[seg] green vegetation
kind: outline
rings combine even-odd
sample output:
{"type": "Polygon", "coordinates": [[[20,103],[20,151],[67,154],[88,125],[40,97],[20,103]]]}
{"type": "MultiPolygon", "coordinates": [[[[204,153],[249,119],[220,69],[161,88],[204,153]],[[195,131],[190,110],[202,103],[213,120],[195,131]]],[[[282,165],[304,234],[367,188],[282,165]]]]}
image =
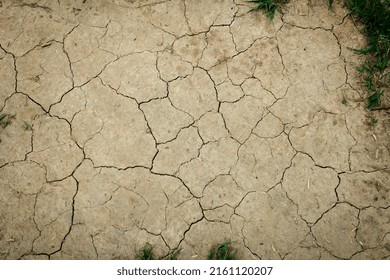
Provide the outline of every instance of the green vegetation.
{"type": "Polygon", "coordinates": [[[24,121],[22,127],[25,131],[30,130],[32,130],[32,128],[30,124],[28,122],[24,121]]]}
{"type": "Polygon", "coordinates": [[[216,244],[211,248],[208,255],[208,259],[211,260],[232,260],[236,259],[237,249],[232,248],[231,242],[227,240],[226,242],[216,244]]]}
{"type": "MultiPolygon", "coordinates": [[[[274,18],[276,10],[277,11],[281,12],[281,4],[285,4],[289,2],[289,0],[247,0],[247,2],[254,3],[256,3],[256,6],[251,9],[250,11],[256,11],[263,10],[270,20],[274,18]]],[[[329,9],[332,9],[333,5],[333,0],[328,0],[328,5],[329,9]]]]}
{"type": "Polygon", "coordinates": [[[371,117],[368,123],[370,126],[374,126],[378,123],[378,119],[374,117],[371,117]]]}
{"type": "MultiPolygon", "coordinates": [[[[5,128],[11,124],[16,118],[16,114],[0,113],[0,127],[4,129],[5,128]]],[[[24,121],[22,127],[25,131],[30,130],[32,130],[32,128],[30,124],[28,122],[24,121]]]]}
{"type": "Polygon", "coordinates": [[[168,255],[162,258],[156,258],[154,254],[153,253],[153,248],[151,244],[147,243],[146,243],[143,248],[139,251],[136,257],[140,260],[155,260],[159,259],[166,260],[177,260],[177,257],[181,250],[180,248],[172,250],[168,255]]]}
{"type": "Polygon", "coordinates": [[[13,114],[1,113],[0,116],[0,125],[3,129],[4,128],[11,124],[14,119],[15,119],[16,115],[17,114],[13,114]]]}
{"type": "Polygon", "coordinates": [[[388,66],[390,58],[390,0],[347,0],[346,4],[354,16],[355,15],[364,25],[364,32],[368,40],[367,48],[358,50],[353,50],[358,53],[367,55],[365,63],[358,68],[363,78],[363,85],[367,88],[369,95],[367,108],[371,109],[376,108],[381,106],[381,98],[383,94],[383,89],[390,87],[390,73],[388,70],[388,66]]]}
{"type": "Polygon", "coordinates": [[[153,252],[153,248],[151,244],[147,243],[146,243],[143,248],[139,251],[137,255],[137,259],[142,260],[151,260],[155,259],[152,250],[153,252]]]}
{"type": "MultiPolygon", "coordinates": [[[[232,247],[232,243],[228,240],[224,241],[224,242],[213,245],[209,251],[208,256],[208,260],[232,260],[236,259],[237,249],[232,247]]],[[[147,242],[142,249],[136,254],[137,259],[142,260],[177,260],[178,255],[181,251],[181,248],[175,249],[170,252],[167,256],[158,258],[154,255],[153,250],[153,246],[147,242]]]]}
{"type": "MultiPolygon", "coordinates": [[[[389,69],[390,51],[390,0],[345,0],[346,6],[356,18],[364,24],[364,32],[368,40],[368,46],[364,49],[354,49],[355,52],[366,56],[365,63],[358,68],[363,80],[363,84],[366,88],[369,96],[367,107],[370,109],[381,109],[382,101],[382,97],[384,93],[384,89],[389,89],[390,85],[390,73],[389,69]]],[[[250,10],[255,11],[264,10],[269,19],[273,19],[276,11],[281,11],[281,5],[290,1],[286,0],[250,0],[246,2],[256,3],[256,6],[250,10]]],[[[333,8],[334,0],[328,0],[328,4],[329,10],[333,8]]]]}
{"type": "Polygon", "coordinates": [[[333,8],[333,0],[329,0],[328,3],[328,8],[331,9],[333,8]]]}
{"type": "Polygon", "coordinates": [[[256,4],[256,6],[250,10],[253,11],[264,10],[270,20],[271,20],[274,18],[276,10],[280,12],[281,10],[280,4],[284,4],[290,1],[288,0],[248,0],[247,2],[257,3],[256,4]]]}

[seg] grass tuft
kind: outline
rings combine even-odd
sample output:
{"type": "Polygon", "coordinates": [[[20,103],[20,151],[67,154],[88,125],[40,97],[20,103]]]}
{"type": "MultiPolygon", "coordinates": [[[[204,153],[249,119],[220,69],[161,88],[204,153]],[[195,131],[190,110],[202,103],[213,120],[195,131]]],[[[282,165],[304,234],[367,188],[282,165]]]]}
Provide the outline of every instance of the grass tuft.
{"type": "MultiPolygon", "coordinates": [[[[347,6],[353,15],[355,15],[364,25],[364,32],[368,40],[368,46],[364,49],[354,49],[355,52],[367,56],[365,63],[358,68],[363,79],[363,85],[367,88],[368,94],[368,101],[367,108],[372,109],[386,109],[385,107],[381,108],[382,103],[381,101],[385,88],[387,91],[390,87],[390,73],[389,69],[390,53],[390,0],[345,0],[347,6]]],[[[274,17],[276,11],[281,11],[281,5],[290,1],[288,0],[249,0],[246,2],[257,3],[250,11],[256,11],[263,10],[271,21],[274,17]]],[[[328,0],[328,7],[331,11],[333,8],[334,0],[328,0]]]]}
{"type": "Polygon", "coordinates": [[[14,121],[16,117],[16,114],[12,114],[2,113],[0,115],[0,125],[3,129],[12,123],[13,119],[14,121]]]}
{"type": "Polygon", "coordinates": [[[256,6],[249,11],[255,11],[264,10],[264,11],[270,20],[274,19],[275,13],[277,11],[281,12],[281,9],[280,4],[284,4],[290,1],[288,0],[249,0],[246,2],[256,3],[256,6]]]}
{"type": "Polygon", "coordinates": [[[152,250],[153,252],[153,248],[151,244],[147,243],[146,243],[143,248],[139,251],[137,255],[137,259],[142,260],[153,260],[155,259],[152,250]]]}
{"type": "Polygon", "coordinates": [[[237,249],[235,249],[231,246],[231,242],[227,240],[222,243],[215,244],[210,250],[209,252],[208,259],[211,260],[232,260],[236,259],[237,249]]]}
{"type": "Polygon", "coordinates": [[[374,117],[371,117],[368,123],[370,126],[374,126],[378,123],[378,119],[374,117]]]}
{"type": "Polygon", "coordinates": [[[24,121],[22,127],[25,131],[30,130],[32,130],[32,128],[30,124],[28,122],[24,121]]]}
{"type": "MultiPolygon", "coordinates": [[[[210,260],[235,260],[237,253],[237,249],[232,246],[232,242],[229,240],[225,240],[224,242],[213,245],[209,251],[208,258],[210,260]]],[[[177,260],[178,255],[182,251],[180,247],[169,252],[169,254],[163,257],[156,258],[153,252],[153,246],[147,242],[142,249],[137,252],[136,258],[139,260],[177,260]]]]}
{"type": "Polygon", "coordinates": [[[328,9],[332,10],[333,8],[333,0],[329,0],[328,3],[328,9]]]}
{"type": "Polygon", "coordinates": [[[181,251],[181,248],[178,248],[171,251],[168,255],[164,257],[156,258],[153,252],[153,247],[151,244],[147,243],[146,243],[142,249],[138,252],[137,256],[136,256],[138,260],[158,260],[156,259],[165,260],[177,260],[178,255],[181,251]]]}
{"type": "Polygon", "coordinates": [[[372,109],[377,108],[381,106],[381,98],[383,94],[383,90],[390,87],[390,71],[388,71],[390,56],[390,0],[346,0],[346,4],[352,14],[356,16],[364,25],[364,32],[368,40],[368,44],[367,48],[354,51],[367,57],[363,65],[358,68],[363,78],[363,84],[367,89],[369,95],[367,108],[372,109]]]}

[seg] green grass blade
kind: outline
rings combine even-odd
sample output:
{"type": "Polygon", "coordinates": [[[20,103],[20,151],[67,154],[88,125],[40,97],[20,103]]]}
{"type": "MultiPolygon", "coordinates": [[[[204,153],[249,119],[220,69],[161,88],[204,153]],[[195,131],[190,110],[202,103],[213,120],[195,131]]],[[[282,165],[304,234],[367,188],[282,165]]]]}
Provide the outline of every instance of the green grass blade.
{"type": "Polygon", "coordinates": [[[377,108],[375,107],[380,107],[381,103],[381,99],[382,93],[378,91],[377,91],[368,98],[368,104],[367,108],[370,109],[377,108]]]}
{"type": "Polygon", "coordinates": [[[283,4],[288,2],[290,0],[247,0],[246,2],[252,3],[256,3],[256,6],[250,9],[251,12],[254,11],[264,10],[264,12],[271,21],[272,21],[275,15],[276,11],[282,12],[281,11],[280,3],[281,4],[283,4]]]}
{"type": "Polygon", "coordinates": [[[211,248],[208,255],[208,259],[211,260],[232,260],[236,259],[237,249],[232,248],[231,243],[230,241],[224,241],[226,242],[216,244],[211,248]]]}
{"type": "Polygon", "coordinates": [[[153,248],[151,244],[147,243],[146,243],[144,247],[139,252],[137,255],[137,259],[142,260],[152,260],[154,259],[153,252],[153,248]]]}
{"type": "Polygon", "coordinates": [[[328,3],[328,9],[332,10],[333,8],[333,0],[329,0],[328,3]]]}

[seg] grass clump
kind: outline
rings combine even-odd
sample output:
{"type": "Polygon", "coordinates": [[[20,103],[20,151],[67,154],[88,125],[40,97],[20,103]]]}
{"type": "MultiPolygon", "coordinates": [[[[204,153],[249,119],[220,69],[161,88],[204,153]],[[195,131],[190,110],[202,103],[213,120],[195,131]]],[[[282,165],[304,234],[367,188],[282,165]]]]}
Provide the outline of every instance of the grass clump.
{"type": "Polygon", "coordinates": [[[28,122],[24,121],[22,127],[25,131],[30,130],[32,130],[32,128],[30,124],[28,122]]]}
{"type": "Polygon", "coordinates": [[[234,249],[231,244],[231,242],[227,240],[222,243],[220,243],[213,245],[209,252],[208,257],[209,260],[235,260],[236,258],[237,253],[237,249],[234,249]]]}
{"type": "MultiPolygon", "coordinates": [[[[350,11],[352,15],[356,16],[364,25],[364,32],[368,40],[368,46],[364,49],[354,49],[354,51],[360,54],[367,55],[365,63],[358,68],[363,78],[363,84],[366,88],[368,92],[368,109],[388,109],[388,107],[381,107],[384,90],[390,88],[390,73],[389,69],[390,53],[390,0],[345,0],[345,4],[350,11]]],[[[274,17],[276,11],[281,11],[281,5],[290,1],[288,0],[249,0],[246,2],[257,3],[250,11],[256,11],[263,10],[271,21],[274,17]]],[[[328,0],[328,8],[333,9],[334,0],[328,0]]]]}
{"type": "Polygon", "coordinates": [[[0,125],[3,129],[4,128],[11,124],[14,119],[16,118],[16,114],[12,114],[2,113],[0,115],[0,125]]]}
{"type": "Polygon", "coordinates": [[[137,256],[136,256],[138,260],[159,260],[157,259],[164,260],[177,260],[177,258],[180,252],[181,252],[181,248],[178,248],[171,251],[167,256],[160,258],[156,258],[153,252],[153,246],[151,245],[152,244],[146,243],[142,249],[138,252],[137,256]]]}
{"type": "MultiPolygon", "coordinates": [[[[231,241],[227,240],[223,242],[213,245],[209,251],[208,256],[208,260],[235,260],[237,253],[237,249],[233,248],[231,241]]],[[[137,253],[136,258],[139,260],[177,260],[178,256],[181,251],[181,248],[173,249],[168,255],[164,257],[156,258],[153,252],[153,246],[147,242],[142,249],[137,253]]]]}
{"type": "Polygon", "coordinates": [[[368,123],[370,126],[374,126],[378,123],[378,119],[374,117],[371,117],[368,123]]]}
{"type": "Polygon", "coordinates": [[[382,103],[383,89],[390,87],[390,73],[388,70],[390,56],[390,0],[347,0],[346,4],[352,14],[358,18],[364,25],[364,32],[368,40],[368,45],[366,49],[354,50],[358,53],[368,55],[365,62],[358,69],[363,78],[363,84],[367,89],[369,95],[367,108],[373,109],[381,106],[382,103]]]}
{"type": "Polygon", "coordinates": [[[153,252],[153,248],[151,244],[147,243],[146,243],[143,248],[139,251],[136,257],[140,260],[151,260],[155,259],[154,256],[153,252]]]}
{"type": "Polygon", "coordinates": [[[363,85],[367,88],[369,95],[367,108],[373,109],[381,106],[381,100],[384,88],[389,88],[390,84],[390,71],[388,71],[388,67],[390,58],[390,0],[346,0],[346,4],[352,14],[356,16],[364,25],[364,32],[368,40],[368,45],[366,49],[354,50],[358,53],[367,55],[365,63],[358,68],[363,78],[363,85]]]}
{"type": "Polygon", "coordinates": [[[270,20],[274,19],[275,13],[277,11],[281,12],[281,9],[280,4],[284,4],[290,1],[288,0],[249,0],[246,2],[256,3],[256,6],[249,11],[255,11],[264,10],[264,11],[270,20]]]}
{"type": "Polygon", "coordinates": [[[328,8],[331,9],[333,8],[333,0],[329,0],[328,3],[328,8]]]}

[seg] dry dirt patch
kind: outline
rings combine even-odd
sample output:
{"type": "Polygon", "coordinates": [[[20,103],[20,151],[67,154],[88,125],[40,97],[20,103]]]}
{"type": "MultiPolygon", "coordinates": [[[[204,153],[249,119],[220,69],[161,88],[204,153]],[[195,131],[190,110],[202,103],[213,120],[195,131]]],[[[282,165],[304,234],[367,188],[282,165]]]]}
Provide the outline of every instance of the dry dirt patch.
{"type": "Polygon", "coordinates": [[[379,124],[369,126],[361,96],[363,91],[355,67],[362,59],[348,48],[362,48],[366,41],[340,1],[334,1],[335,11],[328,11],[324,1],[293,0],[271,23],[262,13],[248,13],[251,5],[241,0],[205,0],[65,1],[0,1],[0,113],[15,113],[16,117],[12,124],[0,129],[0,259],[134,259],[138,250],[147,242],[154,245],[156,254],[163,255],[178,247],[182,248],[180,259],[205,258],[212,243],[230,239],[238,249],[238,257],[246,259],[381,259],[390,257],[389,168],[390,158],[388,114],[378,113],[379,124]]]}

